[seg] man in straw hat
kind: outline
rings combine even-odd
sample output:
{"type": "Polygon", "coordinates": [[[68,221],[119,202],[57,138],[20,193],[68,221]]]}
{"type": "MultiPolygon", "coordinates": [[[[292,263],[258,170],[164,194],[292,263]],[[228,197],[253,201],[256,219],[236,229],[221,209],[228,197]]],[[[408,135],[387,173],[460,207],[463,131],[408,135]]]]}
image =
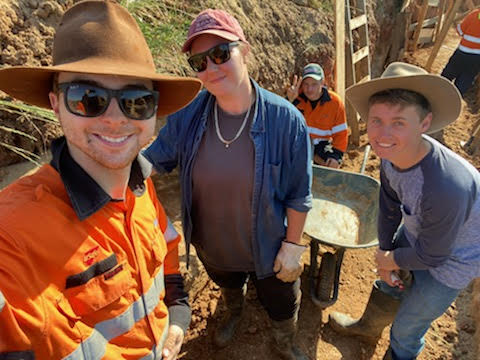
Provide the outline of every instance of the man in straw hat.
{"type": "Polygon", "coordinates": [[[85,1],[77,4],[65,13],[56,33],[53,49],[53,67],[14,67],[0,70],[0,89],[20,100],[43,107],[51,107],[61,123],[65,135],[52,143],[52,161],[30,176],[19,180],[0,193],[0,358],[31,359],[141,359],[176,359],[190,320],[190,309],[179,270],[178,243],[180,239],[156,197],[147,162],[137,157],[140,149],[147,144],[153,135],[156,117],[176,111],[190,102],[200,89],[200,81],[190,78],[179,78],[157,74],[150,51],[136,22],[124,8],[112,1],[85,1]]]}
{"type": "Polygon", "coordinates": [[[337,331],[346,335],[356,335],[375,343],[385,327],[393,321],[390,337],[390,347],[383,359],[415,359],[424,347],[424,336],[432,322],[446,311],[462,289],[474,278],[480,275],[480,175],[472,165],[449,149],[424,133],[439,131],[460,116],[461,98],[455,86],[443,77],[431,74],[416,66],[398,62],[389,65],[380,78],[353,86],[347,90],[347,97],[366,122],[370,145],[381,159],[381,183],[378,225],[379,248],[376,255],[377,269],[380,279],[375,282],[365,312],[359,320],[355,320],[344,314],[334,312],[330,317],[330,325],[337,331]]]}

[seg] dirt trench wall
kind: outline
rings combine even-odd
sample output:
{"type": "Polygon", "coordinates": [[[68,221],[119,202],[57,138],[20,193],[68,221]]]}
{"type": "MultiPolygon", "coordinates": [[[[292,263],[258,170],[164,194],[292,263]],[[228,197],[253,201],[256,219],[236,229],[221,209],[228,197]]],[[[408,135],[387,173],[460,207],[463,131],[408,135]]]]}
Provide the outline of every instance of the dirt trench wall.
{"type": "Polygon", "coordinates": [[[479,360],[480,358],[480,302],[480,278],[478,278],[473,281],[472,300],[472,314],[477,325],[476,331],[474,335],[475,343],[475,347],[474,352],[479,360]]]}
{"type": "MultiPolygon", "coordinates": [[[[302,5],[314,2],[294,0],[224,0],[212,2],[211,0],[161,0],[167,4],[194,16],[202,9],[214,6],[229,11],[239,20],[252,47],[249,62],[251,76],[266,88],[282,95],[286,87],[295,73],[299,75],[304,65],[309,62],[318,62],[324,67],[327,84],[333,87],[335,50],[334,41],[334,0],[317,1],[318,8],[302,5]]],[[[41,66],[50,65],[54,31],[65,10],[79,0],[0,0],[0,60],[2,66],[25,65],[41,66]]],[[[382,72],[385,63],[395,60],[399,44],[403,44],[403,39],[398,38],[398,44],[392,43],[392,37],[396,32],[396,26],[400,26],[396,21],[400,0],[367,0],[371,46],[372,74],[375,76],[382,72]]],[[[40,122],[17,121],[15,116],[7,113],[0,108],[0,118],[8,122],[9,126],[18,126],[19,130],[31,133],[33,125],[44,136],[37,136],[38,141],[33,143],[21,135],[0,131],[0,142],[25,148],[36,153],[40,152],[61,132],[60,127],[40,122]]],[[[191,74],[186,61],[182,59],[181,63],[170,61],[160,65],[159,71],[176,74],[191,74]]],[[[22,161],[24,159],[0,145],[0,166],[22,161]]],[[[179,52],[181,44],[177,44],[179,52]]]]}

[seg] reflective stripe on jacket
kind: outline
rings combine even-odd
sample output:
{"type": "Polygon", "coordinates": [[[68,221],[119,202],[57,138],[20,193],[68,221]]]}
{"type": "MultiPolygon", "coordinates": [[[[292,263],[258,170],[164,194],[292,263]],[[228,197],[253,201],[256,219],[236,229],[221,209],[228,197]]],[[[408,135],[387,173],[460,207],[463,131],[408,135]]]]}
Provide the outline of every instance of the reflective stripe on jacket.
{"type": "Polygon", "coordinates": [[[460,24],[457,25],[457,31],[462,38],[459,47],[460,50],[466,53],[476,54],[480,54],[480,9],[476,9],[469,13],[460,24]]]}
{"type": "Polygon", "coordinates": [[[83,221],[78,220],[59,175],[50,165],[45,165],[34,174],[18,181],[0,193],[0,353],[16,352],[33,353],[36,359],[161,359],[161,352],[168,331],[169,315],[163,300],[165,296],[164,275],[179,273],[178,244],[180,237],[171,225],[156,197],[152,181],[146,180],[147,190],[138,198],[128,188],[125,201],[112,201],[83,221]]]}

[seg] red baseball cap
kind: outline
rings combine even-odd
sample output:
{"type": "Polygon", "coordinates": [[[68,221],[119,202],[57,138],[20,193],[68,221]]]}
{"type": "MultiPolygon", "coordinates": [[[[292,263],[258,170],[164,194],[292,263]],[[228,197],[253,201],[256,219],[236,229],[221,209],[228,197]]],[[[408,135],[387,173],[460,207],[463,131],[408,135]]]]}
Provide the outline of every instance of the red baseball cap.
{"type": "Polygon", "coordinates": [[[212,34],[230,41],[241,41],[247,43],[243,30],[237,20],[231,15],[225,11],[217,9],[207,9],[203,11],[194,19],[189,28],[187,39],[182,48],[182,52],[186,53],[190,50],[191,44],[196,37],[203,34],[212,34]]]}

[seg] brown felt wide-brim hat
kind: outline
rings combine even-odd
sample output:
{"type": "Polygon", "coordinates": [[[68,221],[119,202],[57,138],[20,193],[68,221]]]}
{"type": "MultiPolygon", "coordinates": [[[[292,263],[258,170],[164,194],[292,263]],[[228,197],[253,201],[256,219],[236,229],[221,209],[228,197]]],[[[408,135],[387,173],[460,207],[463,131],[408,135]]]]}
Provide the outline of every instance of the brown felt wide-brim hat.
{"type": "Polygon", "coordinates": [[[153,80],[159,95],[158,116],[170,114],[185,106],[194,99],[201,87],[201,81],[195,78],[171,76],[157,73],[150,50],[135,20],[126,9],[112,0],[104,1],[86,1],[78,3],[66,11],[56,32],[53,47],[53,66],[43,67],[33,67],[21,66],[0,69],[0,89],[16,99],[45,108],[50,108],[48,93],[52,90],[53,74],[61,72],[120,76],[153,80]]]}
{"type": "Polygon", "coordinates": [[[462,102],[460,93],[452,82],[442,76],[430,74],[425,70],[417,66],[401,62],[392,62],[385,70],[380,78],[353,85],[346,90],[346,97],[365,122],[368,117],[369,106],[368,103],[371,96],[381,91],[389,89],[403,89],[413,91],[422,95],[429,101],[432,111],[433,116],[431,125],[427,133],[433,133],[440,130],[457,119],[461,112],[462,102]]]}

